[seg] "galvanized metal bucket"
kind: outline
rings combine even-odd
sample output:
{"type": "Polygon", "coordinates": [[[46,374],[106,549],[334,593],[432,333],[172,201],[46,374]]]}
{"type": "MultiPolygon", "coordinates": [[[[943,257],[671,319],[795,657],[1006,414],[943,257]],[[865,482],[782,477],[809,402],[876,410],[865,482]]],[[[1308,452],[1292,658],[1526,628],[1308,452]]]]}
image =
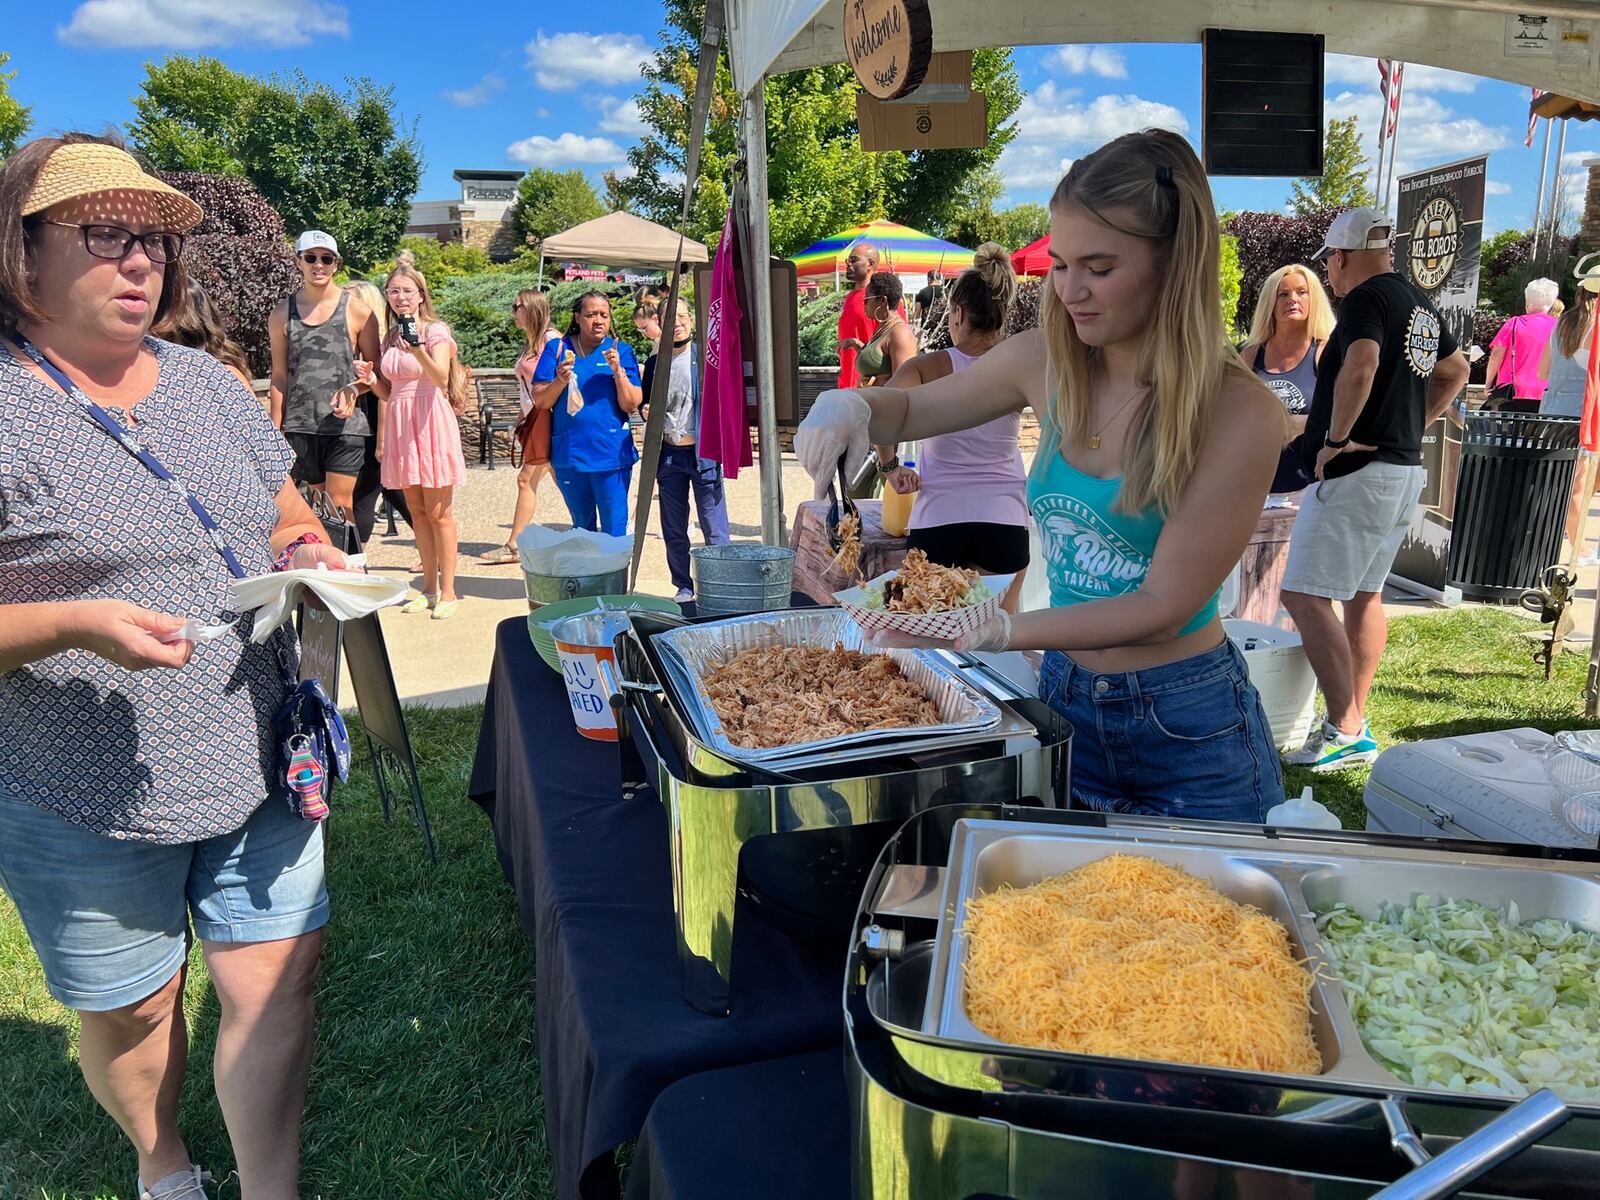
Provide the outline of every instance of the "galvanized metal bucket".
{"type": "Polygon", "coordinates": [[[738,543],[693,548],[691,552],[697,611],[700,616],[739,614],[789,608],[791,598],[795,555],[793,550],[754,543],[738,543]]]}
{"type": "Polygon", "coordinates": [[[628,591],[628,568],[624,567],[616,571],[600,575],[578,576],[544,575],[523,571],[531,611],[545,604],[581,597],[624,593],[628,591]]]}

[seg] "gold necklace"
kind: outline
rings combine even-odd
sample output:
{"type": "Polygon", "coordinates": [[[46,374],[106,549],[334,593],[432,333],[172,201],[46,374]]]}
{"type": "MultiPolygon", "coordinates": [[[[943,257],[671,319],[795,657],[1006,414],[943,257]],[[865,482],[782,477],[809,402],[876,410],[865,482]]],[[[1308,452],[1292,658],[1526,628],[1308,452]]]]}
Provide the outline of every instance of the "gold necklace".
{"type": "Polygon", "coordinates": [[[1108,427],[1120,417],[1145,388],[1140,384],[1135,390],[1098,429],[1089,436],[1089,449],[1098,450],[1102,443],[1102,435],[1108,427]]]}

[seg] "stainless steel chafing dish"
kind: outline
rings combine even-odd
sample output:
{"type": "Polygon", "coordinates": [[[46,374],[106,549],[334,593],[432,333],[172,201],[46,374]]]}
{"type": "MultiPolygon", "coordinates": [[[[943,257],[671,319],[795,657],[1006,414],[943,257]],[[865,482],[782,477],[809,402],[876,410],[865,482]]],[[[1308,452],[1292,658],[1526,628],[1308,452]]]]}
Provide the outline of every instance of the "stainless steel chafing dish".
{"type": "Polygon", "coordinates": [[[846,981],[846,1055],[854,1122],[856,1195],[864,1200],[994,1195],[1033,1200],[1065,1194],[1342,1200],[1374,1196],[1593,1197],[1600,1174],[1600,1105],[1539,1095],[1527,1100],[1418,1088],[1389,1075],[1365,1050],[1336,978],[1319,978],[1313,997],[1312,1027],[1325,1063],[1320,1075],[1283,1075],[1039,1050],[1002,1043],[972,1026],[962,1007],[962,915],[967,898],[1004,883],[1027,884],[1113,853],[1143,854],[1180,866],[1278,918],[1313,964],[1324,957],[1312,914],[1342,900],[1371,914],[1382,900],[1407,901],[1419,893],[1519,905],[1526,918],[1551,915],[1600,928],[1600,856],[1593,852],[1391,838],[995,807],[940,822],[914,816],[885,846],[865,889],[846,981]]]}
{"type": "MultiPolygon", "coordinates": [[[[1066,805],[1070,726],[1049,707],[984,669],[977,661],[940,653],[936,661],[996,710],[992,724],[931,737],[913,730],[764,764],[711,747],[694,733],[691,687],[651,638],[675,627],[650,614],[632,614],[632,630],[616,641],[623,781],[653,787],[668,813],[677,929],[685,999],[703,1012],[726,1013],[729,1009],[734,925],[739,888],[783,925],[802,936],[845,945],[864,879],[881,845],[908,816],[933,806],[1008,803],[1057,807],[1066,805]]],[[[809,615],[826,624],[827,609],[809,615]]]]}

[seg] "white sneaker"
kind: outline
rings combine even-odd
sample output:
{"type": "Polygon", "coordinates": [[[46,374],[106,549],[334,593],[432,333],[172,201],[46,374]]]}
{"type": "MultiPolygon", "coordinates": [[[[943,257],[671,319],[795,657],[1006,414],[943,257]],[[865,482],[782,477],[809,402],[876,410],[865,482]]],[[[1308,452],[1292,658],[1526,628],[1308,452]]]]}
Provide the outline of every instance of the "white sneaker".
{"type": "Polygon", "coordinates": [[[212,1182],[212,1175],[191,1163],[189,1170],[172,1173],[158,1181],[148,1189],[139,1180],[138,1189],[139,1200],[209,1200],[203,1184],[212,1182]]]}
{"type": "Polygon", "coordinates": [[[1283,757],[1285,762],[1292,765],[1309,767],[1314,772],[1323,773],[1375,761],[1379,753],[1377,744],[1366,721],[1358,734],[1346,734],[1324,721],[1309,737],[1304,748],[1283,757]]]}
{"type": "Polygon", "coordinates": [[[680,604],[693,601],[694,597],[693,590],[686,589],[678,589],[674,597],[674,602],[680,604]]]}

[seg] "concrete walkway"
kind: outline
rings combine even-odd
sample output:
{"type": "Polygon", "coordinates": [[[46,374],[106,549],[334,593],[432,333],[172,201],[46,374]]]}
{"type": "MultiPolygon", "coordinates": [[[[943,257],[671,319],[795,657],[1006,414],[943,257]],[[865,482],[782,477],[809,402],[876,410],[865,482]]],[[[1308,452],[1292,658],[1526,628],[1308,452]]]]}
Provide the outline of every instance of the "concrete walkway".
{"type": "MultiPolygon", "coordinates": [[[[462,545],[457,588],[464,601],[454,618],[440,623],[423,614],[408,615],[391,608],[381,618],[400,697],[405,701],[441,705],[467,704],[482,699],[492,663],[495,626],[507,617],[527,615],[525,584],[519,566],[487,566],[477,562],[477,555],[506,541],[515,498],[515,471],[504,466],[492,471],[473,465],[455,498],[455,512],[462,545]]],[[[726,485],[731,533],[735,541],[760,541],[759,473],[754,466],[726,485]]],[[[381,524],[368,548],[372,570],[404,576],[417,557],[409,528],[401,521],[396,536],[384,537],[381,524]]],[[[638,591],[668,598],[673,594],[656,514],[653,510],[638,591]]],[[[1586,653],[1594,622],[1599,567],[1582,568],[1575,628],[1568,650],[1586,653]]],[[[553,477],[540,483],[536,521],[560,530],[571,526],[553,477]]],[[[797,503],[812,496],[810,481],[791,455],[784,456],[784,511],[791,516],[797,503]]],[[[1391,589],[1385,592],[1385,610],[1392,616],[1444,611],[1436,605],[1391,589]]],[[[1600,534],[1600,507],[1591,513],[1590,529],[1600,534]]],[[[354,703],[347,684],[341,703],[354,703]]],[[[1530,631],[1543,628],[1529,615],[1530,631]]],[[[698,530],[691,526],[691,539],[699,545],[698,530]]],[[[631,503],[636,502],[637,474],[631,503]]]]}

